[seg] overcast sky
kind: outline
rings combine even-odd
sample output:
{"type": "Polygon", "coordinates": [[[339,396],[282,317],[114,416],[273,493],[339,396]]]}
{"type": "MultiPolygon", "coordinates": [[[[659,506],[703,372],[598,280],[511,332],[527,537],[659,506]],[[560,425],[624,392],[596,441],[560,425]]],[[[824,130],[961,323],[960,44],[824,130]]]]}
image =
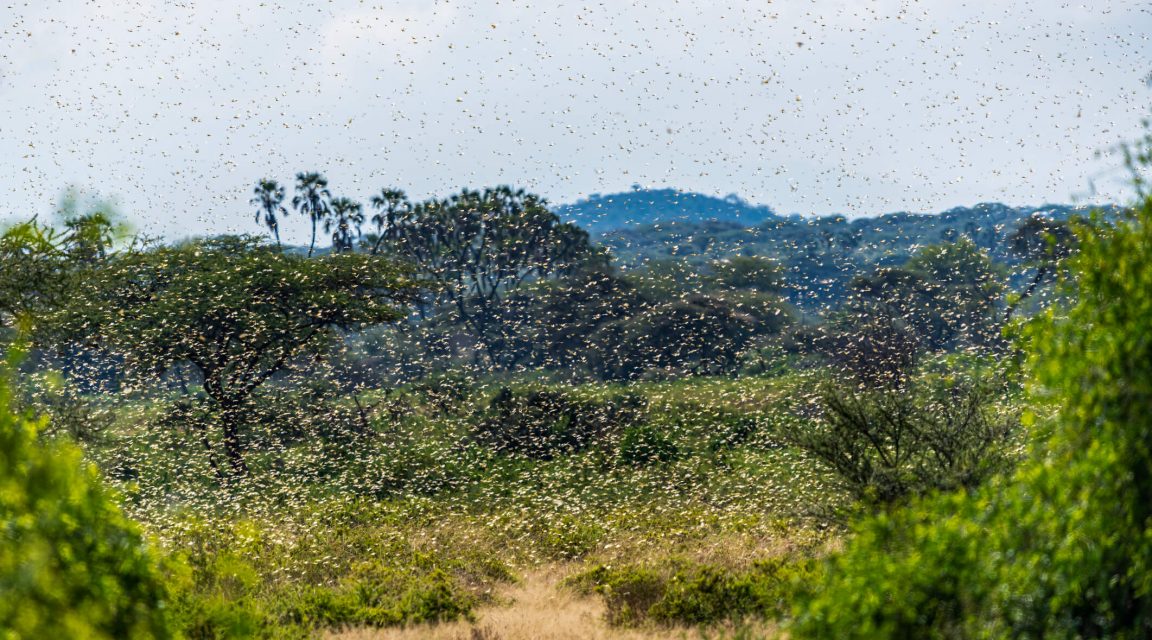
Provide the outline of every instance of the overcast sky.
{"type": "MultiPolygon", "coordinates": [[[[1116,157],[1097,160],[1095,154],[1137,134],[1152,102],[1152,4],[1146,0],[1036,1],[863,0],[629,1],[419,0],[153,0],[0,0],[0,215],[49,214],[67,184],[117,197],[124,211],[146,231],[169,236],[257,229],[248,202],[252,183],[265,175],[289,183],[300,170],[325,171],[336,194],[364,199],[382,187],[403,187],[413,196],[445,195],[461,187],[512,182],[560,203],[640,185],[739,195],[785,213],[862,215],[898,210],[928,211],[992,200],[1016,204],[1123,199],[1116,157]]],[[[289,239],[305,237],[303,222],[287,220],[289,239]]]]}

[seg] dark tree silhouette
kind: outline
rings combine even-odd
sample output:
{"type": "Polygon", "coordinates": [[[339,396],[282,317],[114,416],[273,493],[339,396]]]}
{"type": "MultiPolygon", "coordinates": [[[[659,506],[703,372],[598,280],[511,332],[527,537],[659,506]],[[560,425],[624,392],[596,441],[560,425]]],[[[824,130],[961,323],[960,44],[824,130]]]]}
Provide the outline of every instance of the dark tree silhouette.
{"type": "Polygon", "coordinates": [[[384,241],[387,231],[399,225],[401,220],[406,220],[412,214],[412,204],[408,199],[404,191],[396,189],[382,189],[379,194],[372,196],[370,200],[370,206],[378,212],[372,216],[371,221],[376,227],[375,237],[372,245],[371,254],[378,254],[384,241]]]}
{"type": "Polygon", "coordinates": [[[323,175],[314,172],[296,174],[296,194],[292,201],[293,207],[303,215],[307,215],[311,222],[312,229],[311,240],[308,253],[309,258],[314,254],[318,226],[329,214],[331,194],[328,189],[328,181],[323,175]]]}
{"type": "Polygon", "coordinates": [[[323,221],[325,233],[332,233],[332,242],[334,251],[339,253],[351,252],[354,248],[354,238],[360,236],[360,229],[364,221],[363,208],[361,204],[345,197],[333,199],[330,203],[330,211],[323,221]]]}
{"type": "Polygon", "coordinates": [[[258,182],[253,191],[253,197],[249,203],[258,207],[256,218],[257,222],[262,221],[273,235],[278,248],[282,246],[279,231],[279,216],[287,215],[287,211],[283,204],[286,194],[285,189],[276,180],[264,179],[258,182]]]}

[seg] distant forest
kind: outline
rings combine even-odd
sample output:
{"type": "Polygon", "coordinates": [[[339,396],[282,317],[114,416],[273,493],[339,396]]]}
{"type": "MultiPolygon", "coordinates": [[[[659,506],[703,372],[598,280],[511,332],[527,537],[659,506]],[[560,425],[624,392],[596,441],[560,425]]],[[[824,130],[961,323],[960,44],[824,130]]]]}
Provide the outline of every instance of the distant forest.
{"type": "Polygon", "coordinates": [[[854,277],[878,268],[903,266],[922,246],[968,238],[988,254],[993,262],[1008,267],[1013,286],[1028,280],[1023,257],[1012,249],[1010,238],[1028,218],[1038,217],[1061,222],[1097,209],[1114,216],[1121,209],[1112,205],[1084,207],[1061,204],[1015,207],[999,203],[984,203],[933,213],[896,212],[850,219],[842,215],[810,216],[777,213],[767,206],[752,204],[733,194],[723,198],[671,189],[634,189],[630,192],[607,195],[595,194],[578,202],[556,207],[556,213],[590,231],[594,241],[609,249],[623,270],[642,270],[660,262],[685,262],[700,269],[712,262],[739,256],[765,256],[781,263],[784,292],[791,303],[815,313],[836,306],[854,277]]]}

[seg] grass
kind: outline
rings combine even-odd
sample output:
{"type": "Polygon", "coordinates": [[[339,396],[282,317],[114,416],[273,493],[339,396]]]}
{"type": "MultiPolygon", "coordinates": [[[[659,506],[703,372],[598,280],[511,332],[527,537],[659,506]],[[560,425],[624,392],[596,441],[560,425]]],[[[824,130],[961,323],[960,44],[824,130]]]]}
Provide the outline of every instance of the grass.
{"type": "Polygon", "coordinates": [[[430,401],[423,389],[400,390],[388,395],[368,434],[261,434],[261,450],[249,453],[252,477],[221,483],[214,477],[205,453],[187,431],[155,428],[156,403],[136,401],[121,406],[119,424],[90,453],[126,493],[126,507],[172,556],[171,583],[178,594],[176,609],[191,637],[303,637],[345,628],[346,637],[661,637],[703,629],[738,636],[744,627],[724,627],[733,616],[748,618],[749,628],[770,629],[782,609],[763,605],[768,582],[756,575],[757,562],[816,551],[831,538],[811,512],[842,499],[816,464],[778,442],[773,427],[795,380],[751,379],[580,386],[561,391],[579,405],[593,407],[628,394],[643,399],[641,424],[608,429],[578,451],[541,459],[494,451],[472,436],[497,388],[470,387],[449,404],[430,401]],[[643,569],[659,576],[666,595],[676,580],[705,579],[700,585],[756,592],[758,605],[706,615],[681,602],[623,626],[611,615],[615,602],[607,591],[561,586],[557,574],[587,574],[601,567],[643,569]],[[536,635],[548,620],[556,621],[555,636],[536,635]]]}
{"type": "Polygon", "coordinates": [[[737,625],[732,624],[701,628],[694,626],[670,626],[622,629],[607,622],[607,607],[602,599],[582,595],[560,586],[574,570],[566,565],[554,565],[528,573],[522,580],[501,592],[498,604],[480,610],[474,622],[461,621],[438,625],[420,625],[390,629],[361,628],[327,632],[324,637],[334,640],[649,640],[673,638],[694,638],[757,637],[775,637],[778,631],[774,623],[763,621],[737,625]]]}

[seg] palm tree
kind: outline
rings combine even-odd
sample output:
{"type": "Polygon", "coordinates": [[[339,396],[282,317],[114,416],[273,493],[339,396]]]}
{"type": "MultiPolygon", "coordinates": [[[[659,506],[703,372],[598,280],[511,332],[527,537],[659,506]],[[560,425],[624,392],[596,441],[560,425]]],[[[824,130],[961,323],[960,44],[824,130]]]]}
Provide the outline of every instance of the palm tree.
{"type": "Polygon", "coordinates": [[[387,230],[397,226],[401,215],[411,210],[411,205],[404,191],[396,189],[382,189],[380,193],[371,197],[370,205],[379,212],[373,215],[371,219],[377,230],[371,253],[377,254],[382,243],[385,239],[387,230]]]}
{"type": "Polygon", "coordinates": [[[324,175],[314,172],[296,174],[296,194],[291,203],[302,215],[307,214],[311,220],[312,228],[312,234],[308,257],[312,256],[314,251],[318,224],[327,217],[330,209],[329,202],[331,195],[327,187],[328,182],[324,175]]]}
{"type": "Polygon", "coordinates": [[[324,229],[326,233],[331,232],[334,250],[338,253],[353,250],[353,230],[359,236],[360,228],[364,221],[364,216],[361,204],[345,197],[331,200],[331,215],[324,218],[324,229]]]}
{"type": "Polygon", "coordinates": [[[256,221],[260,221],[263,214],[263,222],[273,234],[277,244],[278,249],[282,247],[279,232],[279,223],[278,214],[282,216],[287,215],[287,210],[282,204],[286,195],[285,190],[276,180],[264,179],[259,181],[253,191],[254,196],[249,203],[257,206],[256,221]]]}

